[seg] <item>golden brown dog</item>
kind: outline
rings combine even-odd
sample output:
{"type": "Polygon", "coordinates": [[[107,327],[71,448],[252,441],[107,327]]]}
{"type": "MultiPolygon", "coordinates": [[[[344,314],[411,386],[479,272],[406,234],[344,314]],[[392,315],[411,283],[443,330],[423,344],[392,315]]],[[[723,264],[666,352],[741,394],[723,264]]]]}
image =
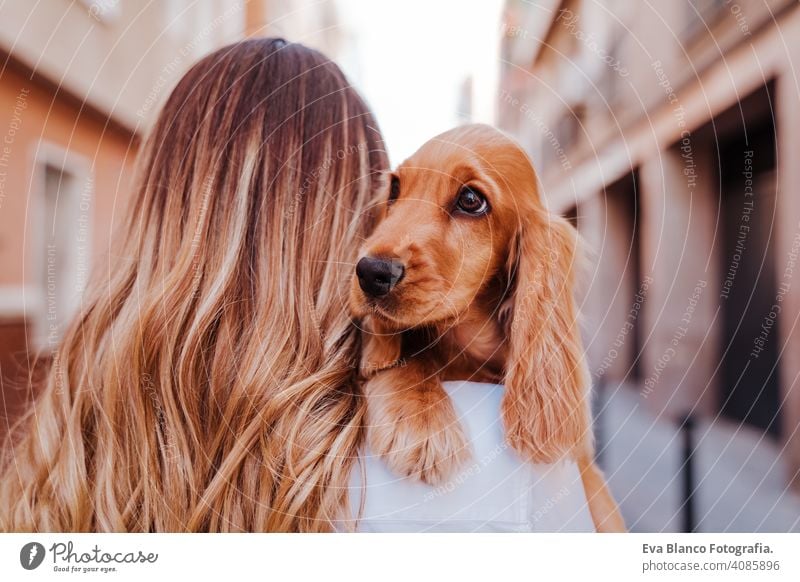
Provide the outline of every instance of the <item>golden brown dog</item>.
{"type": "Polygon", "coordinates": [[[453,475],[470,456],[470,448],[441,381],[462,379],[503,383],[507,387],[501,408],[507,441],[521,455],[532,462],[549,463],[569,456],[578,462],[594,522],[598,531],[624,531],[624,523],[594,460],[588,401],[588,377],[579,335],[572,286],[576,257],[576,232],[564,219],[549,214],[541,201],[535,169],[521,147],[500,132],[486,125],[469,125],[453,129],[427,142],[391,175],[379,223],[363,247],[351,288],[351,308],[364,329],[361,371],[367,397],[369,445],[395,472],[437,485],[453,475]]]}

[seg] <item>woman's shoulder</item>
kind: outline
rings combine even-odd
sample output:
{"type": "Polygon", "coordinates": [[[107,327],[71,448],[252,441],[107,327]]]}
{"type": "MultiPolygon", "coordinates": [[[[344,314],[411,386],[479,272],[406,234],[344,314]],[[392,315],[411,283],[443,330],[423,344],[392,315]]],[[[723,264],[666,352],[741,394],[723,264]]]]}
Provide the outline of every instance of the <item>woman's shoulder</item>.
{"type": "Polygon", "coordinates": [[[443,383],[471,443],[472,459],[445,483],[433,486],[393,475],[380,459],[365,450],[360,465],[354,469],[350,484],[351,507],[356,514],[362,506],[358,529],[362,531],[593,531],[579,472],[574,463],[566,461],[550,465],[529,464],[523,461],[505,442],[500,412],[504,389],[501,385],[461,381],[443,383]]]}

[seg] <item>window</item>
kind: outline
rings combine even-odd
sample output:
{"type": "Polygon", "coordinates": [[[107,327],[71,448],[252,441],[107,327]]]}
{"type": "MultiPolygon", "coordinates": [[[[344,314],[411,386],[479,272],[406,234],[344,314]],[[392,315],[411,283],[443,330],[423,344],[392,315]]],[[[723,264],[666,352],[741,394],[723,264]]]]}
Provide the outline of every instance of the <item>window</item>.
{"type": "Polygon", "coordinates": [[[31,241],[29,259],[35,297],[30,303],[28,314],[32,315],[34,342],[38,349],[55,349],[78,308],[88,275],[89,265],[89,230],[91,219],[91,198],[92,182],[84,164],[65,152],[43,145],[37,158],[32,207],[31,241]]]}

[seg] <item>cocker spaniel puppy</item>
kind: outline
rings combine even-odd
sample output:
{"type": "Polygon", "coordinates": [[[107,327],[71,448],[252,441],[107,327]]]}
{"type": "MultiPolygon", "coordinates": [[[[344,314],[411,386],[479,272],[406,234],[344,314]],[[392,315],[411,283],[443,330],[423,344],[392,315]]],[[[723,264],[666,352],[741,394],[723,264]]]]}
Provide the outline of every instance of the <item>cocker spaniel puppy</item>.
{"type": "Polygon", "coordinates": [[[551,463],[569,457],[578,462],[595,526],[600,531],[624,531],[624,523],[594,460],[588,396],[589,381],[580,339],[572,288],[577,254],[577,234],[566,220],[550,214],[543,204],[534,167],[521,147],[502,133],[486,125],[468,125],[453,129],[428,141],[390,176],[379,223],[364,245],[352,282],[350,304],[364,331],[361,369],[367,401],[369,444],[394,472],[433,484],[445,482],[470,458],[470,449],[452,405],[440,381],[461,379],[505,384],[502,413],[507,442],[524,458],[535,463],[551,463]]]}

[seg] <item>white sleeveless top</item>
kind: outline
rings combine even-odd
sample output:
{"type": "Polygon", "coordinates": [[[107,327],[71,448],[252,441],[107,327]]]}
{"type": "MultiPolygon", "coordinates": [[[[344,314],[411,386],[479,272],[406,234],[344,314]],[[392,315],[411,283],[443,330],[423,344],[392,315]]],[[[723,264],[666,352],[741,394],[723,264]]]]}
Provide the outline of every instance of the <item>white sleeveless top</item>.
{"type": "MultiPolygon", "coordinates": [[[[472,446],[473,456],[472,461],[447,483],[437,487],[394,475],[380,459],[366,451],[362,456],[361,466],[356,465],[351,476],[349,488],[351,510],[357,514],[363,500],[363,512],[355,527],[356,531],[369,532],[589,532],[594,530],[578,468],[574,462],[566,461],[550,465],[524,463],[504,441],[500,410],[504,386],[483,383],[458,381],[444,383],[472,446]]],[[[337,529],[348,529],[343,522],[338,522],[337,529]]]]}

